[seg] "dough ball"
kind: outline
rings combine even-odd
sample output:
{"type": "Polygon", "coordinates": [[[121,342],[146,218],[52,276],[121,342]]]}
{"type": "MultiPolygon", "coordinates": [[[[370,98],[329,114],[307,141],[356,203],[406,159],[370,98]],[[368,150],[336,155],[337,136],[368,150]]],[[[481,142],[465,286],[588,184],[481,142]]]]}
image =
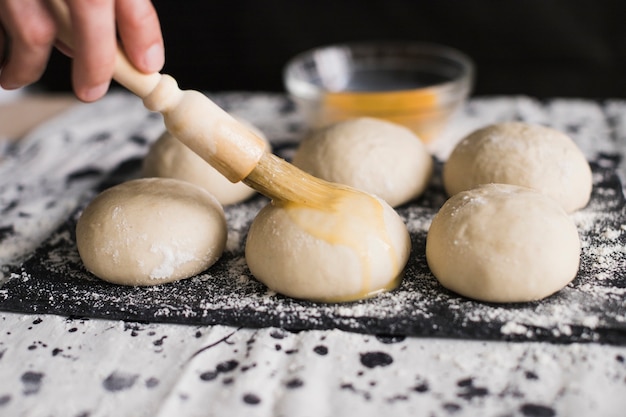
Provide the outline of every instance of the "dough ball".
{"type": "Polygon", "coordinates": [[[568,213],[586,206],[590,198],[592,186],[592,173],[586,158],[574,142],[566,134],[551,128],[517,122],[508,122],[485,127],[470,134],[459,142],[444,165],[443,178],[446,191],[450,195],[472,188],[479,184],[492,183],[502,183],[526,186],[539,191],[557,200],[568,213]]]}
{"type": "Polygon", "coordinates": [[[372,296],[382,291],[393,289],[399,284],[410,250],[410,238],[404,223],[394,210],[382,200],[359,192],[357,197],[347,199],[328,210],[293,205],[269,204],[261,210],[251,225],[246,244],[245,255],[250,270],[255,277],[276,292],[296,298],[327,302],[351,301],[372,296]]]}
{"type": "Polygon", "coordinates": [[[542,299],[562,289],[576,276],[579,265],[581,245],[575,224],[556,201],[530,188],[504,184],[487,184],[468,191],[460,192],[449,199],[434,218],[427,235],[426,258],[431,271],[443,286],[462,295],[475,299],[490,302],[523,302],[542,299]]]}
{"type": "Polygon", "coordinates": [[[424,191],[432,174],[433,164],[432,158],[420,139],[409,129],[393,123],[373,118],[357,118],[338,123],[314,132],[302,141],[293,158],[293,164],[314,176],[333,182],[347,185],[378,196],[394,207],[401,205],[417,197],[424,191]]]}
{"type": "Polygon", "coordinates": [[[159,178],[144,178],[123,183],[106,190],[97,196],[84,210],[77,223],[76,234],[78,250],[85,267],[99,278],[117,284],[140,286],[166,283],[190,277],[205,270],[216,262],[223,252],[227,236],[226,221],[222,207],[213,196],[201,188],[183,181],[159,178]]]}
{"type": "MultiPolygon", "coordinates": [[[[143,162],[142,173],[143,177],[160,177],[180,179],[200,186],[216,197],[222,205],[229,205],[241,202],[255,194],[255,190],[242,182],[232,183],[218,171],[169,133],[165,132],[151,147],[143,162]]],[[[255,127],[239,119],[239,121],[245,124],[260,137],[265,140],[269,150],[269,144],[266,137],[255,127]]]]}

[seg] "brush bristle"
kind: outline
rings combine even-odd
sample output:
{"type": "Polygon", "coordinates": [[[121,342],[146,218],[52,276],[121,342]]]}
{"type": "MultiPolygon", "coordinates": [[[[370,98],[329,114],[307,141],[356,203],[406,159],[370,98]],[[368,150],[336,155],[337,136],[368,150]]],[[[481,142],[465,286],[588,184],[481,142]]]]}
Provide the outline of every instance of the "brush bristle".
{"type": "Polygon", "coordinates": [[[265,153],[253,171],[242,181],[262,194],[278,202],[300,204],[308,206],[326,206],[330,199],[337,197],[337,191],[346,189],[345,187],[319,179],[301,170],[283,159],[269,153],[265,153]]]}

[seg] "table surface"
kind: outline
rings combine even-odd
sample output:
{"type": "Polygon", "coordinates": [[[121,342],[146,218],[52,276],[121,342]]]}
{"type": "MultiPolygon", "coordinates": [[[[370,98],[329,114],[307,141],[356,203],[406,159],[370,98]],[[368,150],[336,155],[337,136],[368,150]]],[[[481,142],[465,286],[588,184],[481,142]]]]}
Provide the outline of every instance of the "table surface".
{"type": "MultiPolygon", "coordinates": [[[[626,347],[593,343],[556,344],[528,342],[497,342],[359,334],[335,330],[290,332],[277,328],[250,329],[219,325],[205,326],[114,321],[41,314],[0,313],[0,416],[337,416],[341,415],[510,416],[621,416],[626,405],[626,347]]],[[[480,107],[493,118],[452,125],[446,135],[454,139],[480,123],[511,118],[510,108],[545,122],[546,108],[552,108],[550,124],[565,120],[589,118],[579,131],[581,136],[591,137],[605,134],[602,123],[612,105],[625,110],[624,102],[601,103],[573,100],[564,101],[568,116],[556,115],[564,106],[549,106],[526,97],[474,98],[473,109],[480,107]]],[[[21,135],[28,141],[33,129],[59,130],[55,123],[81,106],[64,97],[41,112],[49,117],[67,111],[49,122],[40,124],[45,117],[26,117],[27,126],[18,126],[20,110],[0,121],[0,148],[21,135]]],[[[0,106],[0,114],[20,108],[33,97],[21,97],[0,106]]],[[[448,140],[432,146],[433,153],[445,158],[455,140],[448,140]]],[[[592,140],[579,143],[587,155],[596,151],[592,140]]],[[[620,152],[626,139],[623,135],[616,145],[620,152]]],[[[268,128],[270,139],[275,132],[268,128]]]]}

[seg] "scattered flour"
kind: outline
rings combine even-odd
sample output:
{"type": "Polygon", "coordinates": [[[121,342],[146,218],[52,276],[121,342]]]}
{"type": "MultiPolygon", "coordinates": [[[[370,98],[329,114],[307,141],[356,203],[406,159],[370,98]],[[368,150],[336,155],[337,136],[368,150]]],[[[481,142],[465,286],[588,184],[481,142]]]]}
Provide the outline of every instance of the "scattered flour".
{"type": "MultiPolygon", "coordinates": [[[[493,305],[474,302],[443,290],[429,272],[423,255],[425,238],[432,217],[445,200],[438,170],[429,188],[419,201],[397,208],[412,237],[413,252],[400,289],[361,302],[325,305],[294,301],[268,291],[250,275],[242,252],[249,222],[268,201],[260,195],[225,210],[229,232],[225,255],[211,270],[176,285],[158,286],[138,290],[104,286],[94,280],[89,290],[73,285],[77,280],[92,280],[82,268],[73,243],[72,228],[79,209],[96,193],[98,185],[124,180],[137,174],[138,162],[163,131],[161,118],[147,112],[138,99],[126,94],[112,94],[96,104],[83,105],[45,125],[14,146],[1,148],[0,163],[0,278],[0,305],[16,306],[16,297],[32,292],[49,291],[46,305],[20,306],[31,310],[98,315],[114,314],[120,318],[180,322],[318,329],[337,328],[354,331],[468,338],[496,338],[516,340],[601,341],[612,331],[624,333],[626,319],[625,250],[626,229],[622,191],[610,174],[623,170],[617,156],[626,142],[626,102],[612,101],[604,103],[570,100],[537,101],[527,97],[474,99],[440,140],[428,145],[437,159],[443,160],[462,136],[480,126],[509,119],[546,124],[565,131],[577,142],[589,160],[595,163],[594,197],[587,208],[572,214],[584,244],[580,276],[558,294],[540,302],[521,305],[493,305]],[[17,266],[45,241],[42,253],[25,263],[25,268],[44,268],[48,273],[45,277],[17,266]]],[[[223,94],[214,97],[219,105],[256,125],[269,137],[277,154],[288,158],[304,131],[299,114],[282,95],[223,94]]]]}

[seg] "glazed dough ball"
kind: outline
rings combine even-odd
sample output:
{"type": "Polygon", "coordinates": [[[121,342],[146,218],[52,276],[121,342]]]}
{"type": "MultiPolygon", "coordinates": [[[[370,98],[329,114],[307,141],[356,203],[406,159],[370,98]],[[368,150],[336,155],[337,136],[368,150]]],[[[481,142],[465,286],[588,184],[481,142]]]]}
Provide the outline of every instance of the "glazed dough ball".
{"type": "Polygon", "coordinates": [[[491,302],[522,302],[541,299],[555,293],[573,280],[577,273],[580,259],[581,245],[575,224],[556,201],[529,188],[503,184],[487,184],[468,191],[460,192],[449,199],[434,218],[427,235],[426,254],[428,264],[432,272],[443,286],[462,295],[479,300],[491,302]]]}
{"type": "Polygon", "coordinates": [[[293,158],[293,164],[316,177],[353,187],[378,196],[394,207],[398,206],[415,198],[424,191],[432,174],[433,164],[432,158],[419,138],[410,130],[400,125],[374,118],[358,118],[341,122],[314,132],[301,142],[293,158]]]}
{"type": "Polygon", "coordinates": [[[269,204],[261,210],[251,225],[246,243],[245,254],[249,269],[256,278],[274,291],[291,297],[315,301],[336,302],[355,300],[372,296],[382,291],[393,289],[399,284],[410,250],[410,238],[404,223],[394,210],[382,200],[359,192],[357,197],[351,197],[333,209],[326,210],[287,204],[269,204]]]}
{"type": "MultiPolygon", "coordinates": [[[[160,177],[180,179],[200,186],[216,197],[222,205],[229,205],[241,202],[255,194],[255,190],[242,182],[232,183],[208,163],[169,133],[165,131],[151,147],[143,162],[142,173],[143,177],[160,177]]],[[[242,120],[238,120],[245,124],[260,137],[265,140],[269,150],[269,144],[266,137],[257,128],[242,120]]]]}
{"type": "Polygon", "coordinates": [[[581,151],[569,137],[560,131],[546,127],[517,122],[510,122],[488,126],[472,133],[459,142],[444,165],[443,178],[446,191],[450,195],[472,188],[479,184],[492,183],[504,183],[525,186],[535,189],[557,200],[567,212],[572,212],[585,206],[589,202],[592,186],[592,174],[589,164],[581,151]]]}
{"type": "Polygon", "coordinates": [[[223,252],[227,237],[226,220],[221,206],[214,197],[201,188],[183,181],[160,178],[149,178],[129,181],[108,189],[97,196],[84,210],[77,223],[76,234],[78,250],[85,267],[99,278],[117,284],[140,286],[162,284],[190,277],[205,270],[216,262],[223,252]]]}

